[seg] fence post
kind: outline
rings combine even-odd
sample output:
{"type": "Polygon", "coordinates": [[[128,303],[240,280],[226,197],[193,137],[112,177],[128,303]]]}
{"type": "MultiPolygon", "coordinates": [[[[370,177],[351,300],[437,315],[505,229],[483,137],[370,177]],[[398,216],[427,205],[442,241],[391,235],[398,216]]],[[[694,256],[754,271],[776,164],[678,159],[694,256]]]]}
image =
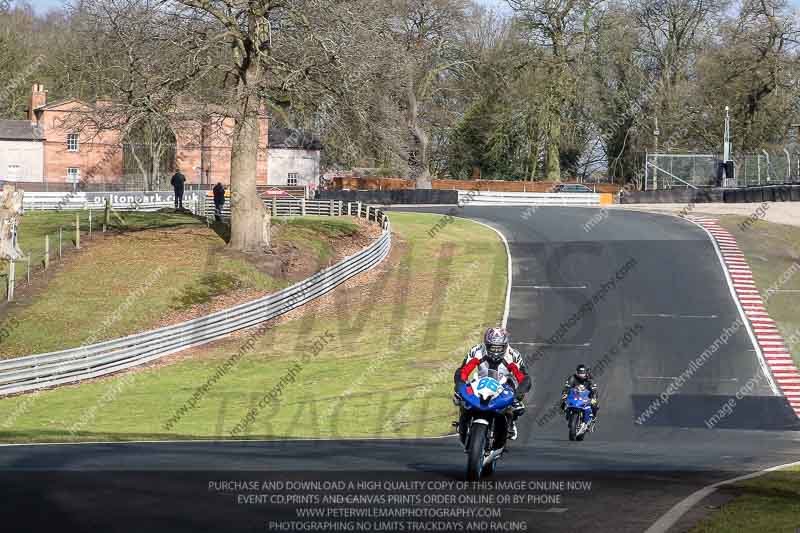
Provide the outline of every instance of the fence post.
{"type": "Polygon", "coordinates": [[[76,245],[76,249],[80,249],[80,212],[76,213],[75,233],[76,237],[75,239],[76,245]]]}
{"type": "Polygon", "coordinates": [[[92,235],[92,224],[93,220],[92,211],[93,210],[89,209],[88,233],[90,239],[92,235]]]}
{"type": "Polygon", "coordinates": [[[14,260],[9,260],[8,288],[7,289],[7,299],[9,302],[13,300],[14,293],[15,277],[15,264],[14,260]]]}
{"type": "Polygon", "coordinates": [[[301,216],[306,216],[306,200],[305,198],[301,198],[301,216]]]}
{"type": "Polygon", "coordinates": [[[361,214],[361,203],[360,201],[355,205],[357,205],[356,218],[360,218],[361,214]]]}
{"type": "Polygon", "coordinates": [[[340,200],[336,203],[338,203],[338,208],[337,212],[338,216],[341,216],[343,212],[343,201],[340,200]]]}
{"type": "Polygon", "coordinates": [[[106,198],[104,213],[103,229],[103,233],[107,232],[107,228],[109,220],[110,202],[110,198],[106,198]]]}
{"type": "Polygon", "coordinates": [[[277,208],[277,198],[273,196],[272,198],[271,205],[271,216],[277,216],[278,211],[277,208]]]}
{"type": "Polygon", "coordinates": [[[330,200],[329,203],[329,209],[330,215],[331,217],[335,216],[334,200],[330,200]]]}
{"type": "Polygon", "coordinates": [[[45,235],[45,250],[44,267],[46,271],[49,267],[49,261],[50,257],[49,256],[50,252],[49,241],[49,235],[45,235]]]}

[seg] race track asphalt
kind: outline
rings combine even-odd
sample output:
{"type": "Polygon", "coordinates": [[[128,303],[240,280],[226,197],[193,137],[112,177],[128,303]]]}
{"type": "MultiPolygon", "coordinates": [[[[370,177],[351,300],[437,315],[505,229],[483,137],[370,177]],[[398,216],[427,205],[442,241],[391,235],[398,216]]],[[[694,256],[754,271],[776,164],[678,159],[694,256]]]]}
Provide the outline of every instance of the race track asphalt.
{"type": "MultiPolygon", "coordinates": [[[[521,436],[500,463],[494,481],[539,482],[521,489],[486,485],[467,493],[497,496],[491,504],[447,499],[465,493],[454,485],[437,493],[436,486],[385,488],[385,493],[428,498],[428,502],[390,501],[385,505],[395,508],[501,509],[502,518],[494,516],[481,530],[572,531],[581,523],[601,532],[642,532],[672,505],[706,484],[800,459],[800,426],[783,398],[774,393],[744,327],[730,329],[739,316],[713,246],[702,229],[675,217],[584,208],[403,208],[471,218],[498,228],[509,242],[514,267],[509,326],[515,344],[525,356],[535,383],[520,427],[521,436]],[[555,406],[565,379],[579,362],[593,367],[600,387],[601,412],[597,430],[583,442],[568,442],[565,423],[555,406]],[[733,408],[709,428],[707,422],[733,399],[733,408]],[[663,402],[662,393],[682,374],[684,379],[663,402]],[[715,343],[717,347],[697,364],[699,356],[715,343]],[[585,225],[593,219],[600,222],[587,231],[585,225]],[[577,487],[560,482],[592,482],[577,487]]],[[[355,491],[335,485],[250,491],[220,481],[288,480],[459,483],[463,478],[465,457],[453,438],[421,440],[146,443],[0,447],[0,480],[3,484],[2,511],[19,531],[245,531],[297,531],[318,518],[298,518],[298,509],[317,507],[329,513],[315,530],[354,530],[368,521],[372,531],[468,531],[482,528],[478,522],[434,515],[391,524],[389,518],[358,518],[346,529],[347,520],[329,509],[348,505],[306,500],[269,500],[273,496],[322,496],[355,491]],[[263,494],[267,500],[241,498],[242,494],[263,494]]],[[[375,485],[362,485],[363,494],[380,494],[375,485]]]]}

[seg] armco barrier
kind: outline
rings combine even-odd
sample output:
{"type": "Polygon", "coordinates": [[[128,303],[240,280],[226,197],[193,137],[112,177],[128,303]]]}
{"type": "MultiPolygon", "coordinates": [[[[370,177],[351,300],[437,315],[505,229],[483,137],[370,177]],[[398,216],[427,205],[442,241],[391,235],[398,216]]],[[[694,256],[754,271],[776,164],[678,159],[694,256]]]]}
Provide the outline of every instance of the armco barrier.
{"type": "Polygon", "coordinates": [[[459,204],[465,205],[486,206],[499,205],[520,206],[602,206],[601,199],[607,202],[608,198],[603,199],[601,194],[595,193],[529,193],[474,191],[459,191],[459,204]]]}
{"type": "Polygon", "coordinates": [[[365,249],[318,273],[303,281],[268,296],[186,322],[96,344],[55,352],[0,361],[0,396],[19,393],[71,383],[106,375],[147,363],[173,353],[219,339],[236,331],[251,327],[284,314],[326,293],[348,279],[377,265],[389,254],[391,246],[391,233],[388,218],[379,210],[370,206],[360,206],[359,212],[382,225],[382,236],[365,249]]]}

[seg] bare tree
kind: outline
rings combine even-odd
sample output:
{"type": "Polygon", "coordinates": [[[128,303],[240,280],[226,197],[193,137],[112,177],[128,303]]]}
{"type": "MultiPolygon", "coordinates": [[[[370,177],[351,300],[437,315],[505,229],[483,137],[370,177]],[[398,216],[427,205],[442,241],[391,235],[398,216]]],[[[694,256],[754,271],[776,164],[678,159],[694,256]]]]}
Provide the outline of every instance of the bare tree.
{"type": "Polygon", "coordinates": [[[469,4],[464,0],[395,0],[394,7],[398,20],[395,32],[400,45],[399,63],[397,71],[400,78],[398,82],[403,94],[403,109],[409,136],[407,155],[410,174],[418,189],[431,189],[431,156],[432,144],[430,124],[433,100],[444,96],[449,81],[456,79],[463,82],[463,75],[472,68],[462,53],[462,33],[469,4]]]}
{"type": "Polygon", "coordinates": [[[135,131],[136,125],[156,121],[205,120],[212,114],[230,119],[232,212],[230,248],[242,251],[258,251],[269,244],[269,218],[256,189],[258,154],[267,148],[260,145],[267,111],[284,113],[284,108],[313,94],[320,102],[325,94],[337,93],[336,81],[341,79],[343,59],[352,59],[367,46],[354,41],[370,28],[370,2],[362,0],[85,0],[80,9],[85,31],[108,46],[99,49],[85,68],[99,73],[94,85],[117,96],[113,105],[91,115],[97,128],[135,131]]]}
{"type": "Polygon", "coordinates": [[[545,160],[547,180],[557,181],[561,179],[561,167],[562,123],[571,100],[576,91],[575,76],[577,70],[576,63],[586,46],[588,20],[598,0],[507,0],[517,16],[521,28],[532,46],[532,54],[529,63],[531,67],[543,65],[546,70],[547,85],[543,97],[545,110],[544,115],[547,133],[547,147],[545,160]]]}

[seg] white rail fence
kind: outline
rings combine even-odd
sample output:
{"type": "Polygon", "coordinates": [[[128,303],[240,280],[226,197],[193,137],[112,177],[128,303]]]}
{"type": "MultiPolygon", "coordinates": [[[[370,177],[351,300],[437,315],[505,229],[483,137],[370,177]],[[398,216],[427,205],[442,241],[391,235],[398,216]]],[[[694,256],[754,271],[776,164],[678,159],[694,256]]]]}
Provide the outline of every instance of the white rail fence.
{"type": "MultiPolygon", "coordinates": [[[[388,257],[391,247],[391,230],[388,218],[380,209],[360,203],[334,205],[334,213],[364,217],[381,225],[382,231],[381,237],[361,251],[297,284],[265,297],[179,324],[168,326],[118,339],[60,351],[22,357],[0,361],[0,396],[20,393],[77,382],[110,374],[147,363],[194,346],[202,345],[277,317],[323,295],[353,276],[371,269],[388,257]]],[[[316,202],[329,207],[331,202],[316,202]]]]}
{"type": "Polygon", "coordinates": [[[514,192],[466,191],[459,191],[459,204],[481,206],[505,205],[510,206],[572,206],[576,205],[583,206],[601,206],[601,194],[597,193],[536,193],[514,192]]]}
{"type": "MultiPolygon", "coordinates": [[[[306,216],[310,215],[327,216],[357,216],[376,221],[377,208],[361,202],[347,202],[336,200],[310,200],[287,197],[274,198],[265,198],[263,203],[272,216],[306,216]]],[[[215,207],[212,198],[208,197],[201,206],[199,214],[209,219],[214,217],[215,207]]],[[[227,199],[221,211],[222,218],[226,220],[230,218],[230,200],[227,199]]]]}

